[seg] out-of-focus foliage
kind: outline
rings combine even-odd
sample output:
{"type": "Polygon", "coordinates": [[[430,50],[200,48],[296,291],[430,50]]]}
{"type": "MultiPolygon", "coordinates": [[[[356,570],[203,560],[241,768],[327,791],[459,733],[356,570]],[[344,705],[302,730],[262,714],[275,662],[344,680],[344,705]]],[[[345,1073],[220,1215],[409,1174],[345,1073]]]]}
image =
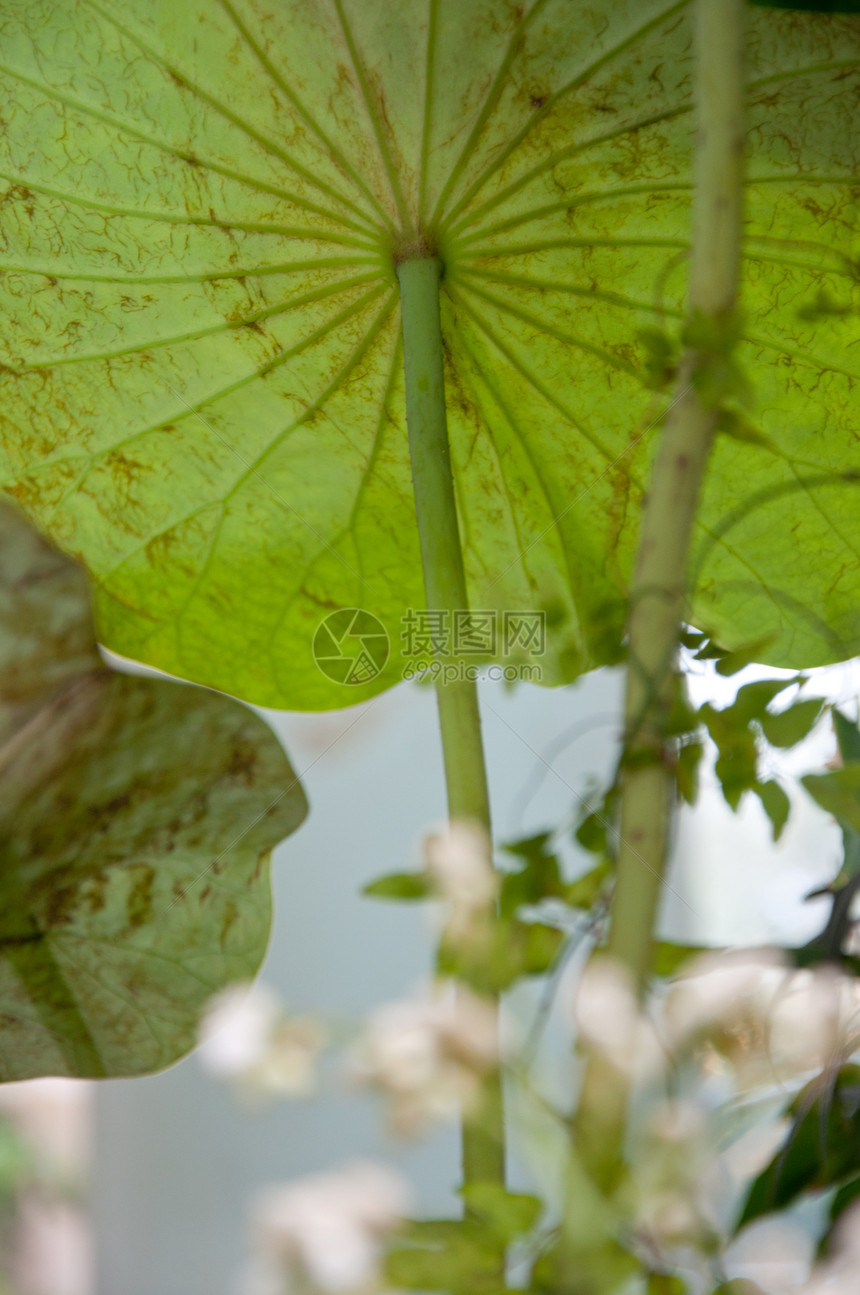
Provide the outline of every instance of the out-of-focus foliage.
{"type": "Polygon", "coordinates": [[[0,1081],[49,1074],[91,1076],[139,1074],[169,1065],[194,1045],[198,1012],[209,995],[226,983],[254,975],[264,955],[270,924],[269,850],[303,821],[307,807],[301,787],[272,731],[245,707],[226,697],[173,682],[129,677],[104,668],[94,639],[88,582],[83,570],[44,541],[18,512],[3,504],[0,514],[0,962],[0,1081]]]}

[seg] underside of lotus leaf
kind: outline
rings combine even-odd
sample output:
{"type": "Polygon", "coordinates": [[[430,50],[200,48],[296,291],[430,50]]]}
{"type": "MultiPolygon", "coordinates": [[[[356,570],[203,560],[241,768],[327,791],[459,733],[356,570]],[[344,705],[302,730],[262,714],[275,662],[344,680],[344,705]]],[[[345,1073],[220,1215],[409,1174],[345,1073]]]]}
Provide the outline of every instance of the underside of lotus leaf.
{"type": "MultiPolygon", "coordinates": [[[[2,381],[0,483],[64,548],[84,558],[96,582],[99,636],[117,651],[268,706],[324,709],[364,699],[403,677],[405,617],[424,603],[406,435],[396,262],[432,253],[443,260],[442,314],[452,457],[471,607],[546,614],[543,682],[558,683],[618,655],[641,505],[668,395],[685,304],[693,149],[689,0],[204,0],[0,0],[2,22],[2,381]],[[312,645],[321,622],[339,609],[361,609],[381,622],[391,647],[346,686],[318,667],[312,645]]],[[[747,202],[738,360],[751,392],[741,435],[719,436],[695,534],[690,616],[728,648],[759,640],[769,661],[801,667],[860,652],[860,448],[856,397],[860,78],[860,17],[750,8],[747,202]]]]}

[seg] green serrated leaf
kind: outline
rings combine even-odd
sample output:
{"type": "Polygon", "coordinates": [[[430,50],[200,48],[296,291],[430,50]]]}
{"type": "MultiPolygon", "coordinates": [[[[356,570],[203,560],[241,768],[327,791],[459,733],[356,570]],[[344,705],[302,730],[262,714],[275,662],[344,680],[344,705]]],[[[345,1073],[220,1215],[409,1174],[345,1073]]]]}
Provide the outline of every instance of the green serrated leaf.
{"type": "Polygon", "coordinates": [[[676,779],[679,793],[686,803],[691,805],[695,803],[698,793],[698,773],[700,764],[704,751],[702,743],[698,741],[683,744],[679,752],[676,765],[676,779]]]}
{"type": "Polygon", "coordinates": [[[102,666],[93,634],[88,583],[82,570],[43,541],[20,515],[0,507],[0,835],[3,853],[0,893],[0,1081],[41,1075],[120,1076],[162,1069],[192,1048],[200,1010],[210,995],[227,983],[254,976],[266,951],[271,913],[267,854],[300,824],[308,809],[299,783],[271,730],[247,708],[223,696],[176,683],[118,675],[102,666]]]}
{"type": "Polygon", "coordinates": [[[731,706],[719,711],[707,703],[700,710],[701,717],[718,749],[718,757],[715,763],[715,772],[720,782],[725,799],[732,809],[736,810],[743,794],[754,788],[757,782],[758,753],[755,736],[742,712],[738,713],[731,706]]]}
{"type": "Polygon", "coordinates": [[[516,1237],[533,1230],[544,1206],[539,1198],[531,1195],[508,1192],[504,1187],[492,1182],[478,1182],[469,1184],[462,1189],[462,1195],[468,1207],[487,1226],[504,1246],[516,1237]]]}
{"type": "Polygon", "coordinates": [[[547,899],[563,897],[565,889],[558,857],[548,847],[552,833],[541,833],[534,836],[504,845],[505,851],[520,860],[522,865],[518,870],[505,873],[502,878],[500,893],[500,912],[503,917],[512,917],[521,906],[535,905],[547,899]]]}
{"type": "Polygon", "coordinates": [[[612,874],[612,868],[608,861],[604,861],[576,880],[566,885],[564,889],[564,896],[566,903],[572,907],[586,910],[590,909],[603,894],[605,890],[607,881],[612,874]]]}
{"type": "Polygon", "coordinates": [[[860,764],[850,764],[842,768],[825,774],[807,775],[801,779],[802,784],[817,803],[827,812],[834,815],[840,822],[849,826],[856,832],[860,832],[860,764]]]}
{"type": "Polygon", "coordinates": [[[531,836],[502,844],[501,848],[507,853],[534,866],[542,866],[544,860],[554,858],[553,853],[548,847],[552,837],[552,832],[546,831],[531,836]]]}
{"type": "Polygon", "coordinates": [[[433,890],[429,877],[424,873],[394,873],[385,875],[365,885],[361,893],[368,897],[384,900],[407,902],[424,900],[432,895],[433,890]]]}
{"type": "MultiPolygon", "coordinates": [[[[554,609],[540,666],[547,685],[619,656],[640,510],[666,395],[654,393],[654,348],[636,334],[677,328],[685,313],[692,182],[692,7],[687,0],[537,0],[531,5],[430,0],[219,0],[2,0],[2,351],[4,390],[0,484],[68,550],[84,556],[96,580],[99,637],[118,652],[265,705],[314,709],[361,701],[398,681],[416,662],[402,639],[406,613],[425,606],[406,441],[395,260],[435,250],[445,263],[442,297],[451,445],[472,606],[498,613],[554,609]],[[363,610],[367,633],[350,634],[326,618],[363,610]]],[[[860,650],[860,576],[856,563],[859,472],[853,409],[856,328],[851,317],[797,318],[798,302],[854,290],[852,205],[860,154],[852,107],[858,30],[856,18],[751,9],[747,50],[749,152],[743,274],[744,325],[735,361],[756,392],[756,425],[780,453],[719,436],[701,502],[690,615],[732,650],[758,638],[757,657],[777,663],[841,661],[860,650]]]]}
{"type": "MultiPolygon", "coordinates": [[[[504,874],[501,887],[500,910],[503,917],[512,917],[521,906],[536,905],[546,900],[559,900],[574,908],[590,908],[600,894],[610,870],[608,863],[604,861],[573,882],[564,882],[561,864],[557,855],[547,848],[552,833],[542,833],[533,837],[505,845],[504,849],[524,862],[524,866],[518,871],[504,874]]],[[[593,842],[585,848],[594,849],[598,841],[605,844],[605,809],[588,817],[578,830],[576,836],[580,843],[593,842]]]]}
{"type": "Polygon", "coordinates": [[[496,994],[507,990],[519,979],[545,974],[552,966],[565,939],[564,933],[554,927],[538,922],[523,922],[515,920],[508,922],[499,922],[494,930],[492,948],[485,957],[482,974],[485,979],[483,985],[479,979],[476,985],[496,994]]]}
{"type": "Polygon", "coordinates": [[[767,709],[771,702],[784,691],[798,682],[797,678],[784,680],[764,679],[742,686],[738,691],[735,698],[728,711],[739,724],[747,724],[754,720],[762,720],[768,713],[767,709]]]}
{"type": "Polygon", "coordinates": [[[731,677],[752,663],[763,662],[771,659],[770,649],[772,645],[772,636],[765,636],[742,645],[733,651],[726,652],[717,659],[715,668],[717,673],[724,677],[731,677]]]}
{"type": "Polygon", "coordinates": [[[540,922],[526,922],[503,917],[494,924],[488,944],[480,943],[453,946],[443,942],[438,952],[437,965],[438,974],[459,977],[479,992],[500,993],[508,989],[519,979],[543,974],[551,968],[565,939],[564,933],[557,928],[540,922]]]}
{"type": "Polygon", "coordinates": [[[769,780],[763,783],[758,783],[753,789],[758,796],[763,807],[771,823],[774,842],[778,841],[788,820],[791,806],[789,797],[779,783],[774,780],[769,780]]]}
{"type": "Polygon", "coordinates": [[[841,757],[845,764],[860,763],[860,726],[834,707],[831,712],[834,724],[834,728],[841,757]]]}
{"type": "Polygon", "coordinates": [[[804,739],[811,731],[821,716],[824,703],[821,698],[811,698],[799,702],[776,714],[766,713],[761,720],[762,729],[765,737],[770,744],[782,748],[791,747],[804,739]]]}

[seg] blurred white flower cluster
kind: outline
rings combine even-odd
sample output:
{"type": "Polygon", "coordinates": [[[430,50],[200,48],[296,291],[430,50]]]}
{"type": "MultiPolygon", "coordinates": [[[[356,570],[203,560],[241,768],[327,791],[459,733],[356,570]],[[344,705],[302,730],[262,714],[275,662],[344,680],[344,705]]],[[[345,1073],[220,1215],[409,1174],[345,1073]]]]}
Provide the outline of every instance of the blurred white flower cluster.
{"type": "MultiPolygon", "coordinates": [[[[434,1120],[454,1117],[475,1103],[483,1078],[500,1064],[497,1009],[463,985],[440,981],[410,998],[384,1004],[371,1013],[353,1053],[351,1072],[357,1083],[377,1089],[386,1097],[389,1125],[398,1136],[417,1136],[434,1120]]],[[[424,869],[433,891],[444,905],[444,940],[457,947],[469,946],[473,951],[491,936],[498,886],[489,836],[479,824],[455,820],[424,839],[424,869]]]]}
{"type": "Polygon", "coordinates": [[[371,1162],[355,1162],[340,1169],[264,1189],[251,1208],[251,1235],[253,1258],[241,1284],[241,1295],[281,1295],[296,1290],[320,1292],[324,1295],[364,1295],[380,1288],[383,1244],[412,1206],[405,1180],[388,1168],[371,1162]]]}
{"type": "Polygon", "coordinates": [[[690,963],[673,983],[664,999],[641,1008],[630,980],[618,965],[601,956],[590,962],[576,990],[575,1017],[582,1041],[603,1053],[630,1080],[652,1081],[681,1058],[693,1055],[730,1073],[739,1090],[793,1083],[805,1075],[840,1066],[860,1047],[860,981],[825,963],[810,969],[791,968],[776,948],[703,954],[690,963]]]}
{"type": "Polygon", "coordinates": [[[327,1035],[321,1024],[307,1016],[288,1016],[275,990],[258,982],[230,987],[211,998],[198,1026],[198,1058],[205,1069],[214,1076],[229,1080],[243,1095],[260,1098],[309,1096],[315,1089],[317,1061],[327,1042],[327,1035]]]}
{"type": "MultiPolygon", "coordinates": [[[[603,1055],[633,1088],[635,1113],[630,1175],[624,1189],[624,1209],[646,1253],[666,1258],[683,1250],[711,1257],[725,1247],[737,1196],[773,1157],[788,1131],[788,1120],[777,1115],[804,1083],[822,1072],[833,1076],[860,1048],[860,982],[829,964],[801,970],[789,965],[778,950],[764,949],[703,954],[687,965],[664,994],[641,1006],[632,984],[619,965],[600,955],[588,965],[577,987],[574,1010],[580,1040],[603,1055]],[[732,1136],[731,1107],[762,1100],[767,1119],[732,1136]]],[[[764,1295],[844,1295],[860,1293],[860,1213],[845,1218],[834,1257],[811,1270],[811,1252],[801,1256],[756,1225],[726,1249],[724,1266],[730,1275],[753,1281],[764,1295]]]]}
{"type": "Polygon", "coordinates": [[[372,1013],[354,1055],[353,1075],[359,1082],[379,1089],[388,1100],[388,1114],[392,1129],[402,1137],[421,1133],[431,1120],[453,1116],[473,1102],[479,1093],[482,1077],[499,1064],[498,1028],[495,1008],[462,986],[441,983],[411,999],[384,1004],[372,1013]]]}

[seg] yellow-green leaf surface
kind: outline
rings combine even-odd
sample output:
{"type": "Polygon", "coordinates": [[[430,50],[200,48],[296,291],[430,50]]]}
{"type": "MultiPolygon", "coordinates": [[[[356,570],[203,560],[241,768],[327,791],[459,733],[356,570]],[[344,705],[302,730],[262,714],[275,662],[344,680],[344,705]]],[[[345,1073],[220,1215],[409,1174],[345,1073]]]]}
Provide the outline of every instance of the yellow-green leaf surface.
{"type": "Polygon", "coordinates": [[[81,568],[45,543],[22,517],[4,504],[0,510],[0,1081],[52,1074],[98,1077],[137,1074],[166,1066],[192,1048],[200,1007],[215,990],[256,973],[265,951],[271,916],[268,851],[302,822],[307,806],[300,786],[273,734],[247,707],[217,694],[175,683],[128,677],[105,669],[95,646],[87,578],[81,568]]]}
{"type": "MultiPolygon", "coordinates": [[[[617,652],[640,506],[666,395],[654,393],[656,331],[677,335],[684,308],[693,150],[689,0],[64,0],[0,0],[2,108],[2,485],[68,550],[83,555],[98,584],[98,631],[118,651],[266,705],[315,709],[361,700],[402,676],[401,617],[424,604],[405,430],[395,257],[436,248],[445,262],[442,307],[453,462],[471,603],[478,609],[546,609],[550,628],[543,680],[557,683],[617,652]],[[323,617],[337,608],[361,608],[382,620],[393,647],[383,672],[348,686],[330,680],[314,663],[311,643],[323,617]]],[[[697,528],[695,617],[727,647],[767,638],[772,662],[813,665],[860,651],[857,230],[860,225],[860,19],[754,8],[750,11],[748,208],[743,279],[744,338],[738,354],[757,399],[741,437],[720,437],[697,528]]]]}

